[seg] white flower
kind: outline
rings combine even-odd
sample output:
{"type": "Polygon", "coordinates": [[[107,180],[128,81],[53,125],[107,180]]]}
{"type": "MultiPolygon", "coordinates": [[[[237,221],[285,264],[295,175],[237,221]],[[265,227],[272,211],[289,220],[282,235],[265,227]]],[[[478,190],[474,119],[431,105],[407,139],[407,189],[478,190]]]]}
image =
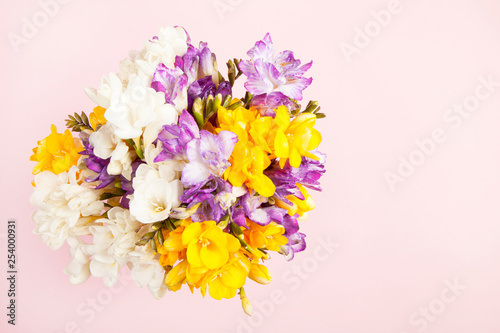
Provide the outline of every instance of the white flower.
{"type": "Polygon", "coordinates": [[[107,225],[111,232],[114,238],[112,249],[114,255],[118,258],[126,258],[130,252],[135,249],[135,243],[140,240],[140,235],[135,231],[140,228],[142,224],[139,222],[131,215],[129,210],[118,207],[114,207],[107,212],[108,220],[107,225]]]}
{"type": "Polygon", "coordinates": [[[116,136],[111,125],[104,125],[97,131],[92,133],[89,138],[90,143],[94,148],[94,154],[101,159],[106,159],[110,158],[110,161],[107,167],[108,174],[113,175],[122,175],[129,180],[131,179],[132,169],[131,163],[135,159],[136,155],[123,140],[116,136]]]}
{"type": "Polygon", "coordinates": [[[160,30],[157,37],[145,42],[143,51],[138,55],[136,57],[135,61],[140,70],[146,74],[147,76],[152,78],[158,64],[162,63],[169,68],[174,68],[174,65],[176,56],[181,56],[185,54],[187,50],[187,34],[183,28],[166,27],[161,29],[160,30]]]}
{"type": "Polygon", "coordinates": [[[158,162],[154,162],[155,159],[160,153],[163,149],[162,147],[163,143],[160,141],[158,141],[156,146],[153,144],[146,146],[144,152],[144,159],[148,165],[158,170],[160,166],[164,166],[168,170],[174,173],[173,179],[181,179],[182,171],[185,165],[189,162],[184,154],[178,154],[175,159],[170,160],[170,159],[158,162]]]}
{"type": "Polygon", "coordinates": [[[64,272],[70,276],[70,282],[73,284],[80,284],[84,282],[91,276],[90,267],[90,259],[88,255],[83,251],[83,247],[86,243],[78,237],[71,237],[67,239],[70,250],[70,255],[72,259],[68,265],[65,268],[64,272]]]}
{"type": "MultiPolygon", "coordinates": [[[[98,277],[102,277],[105,285],[109,287],[113,286],[116,282],[118,278],[119,265],[111,250],[109,249],[113,241],[113,235],[107,226],[91,226],[90,231],[93,236],[93,244],[84,245],[84,252],[88,255],[92,257],[90,263],[90,270],[93,276],[98,277]]],[[[102,222],[102,219],[97,221],[102,222]]]]}
{"type": "Polygon", "coordinates": [[[146,84],[147,79],[143,76],[131,75],[129,84],[123,92],[118,91],[112,96],[109,107],[104,114],[109,124],[113,125],[114,132],[120,139],[132,139],[141,136],[144,128],[154,122],[157,117],[157,112],[161,112],[160,109],[165,106],[165,99],[164,94],[149,87],[150,83],[146,84]]]}
{"type": "Polygon", "coordinates": [[[98,192],[86,187],[79,185],[77,177],[77,167],[72,167],[68,173],[66,172],[56,175],[49,171],[45,171],[39,174],[35,177],[35,183],[36,187],[31,199],[31,203],[41,208],[33,213],[32,218],[37,224],[33,233],[40,235],[43,241],[52,249],[57,249],[62,245],[68,236],[75,235],[81,235],[87,233],[88,223],[88,219],[81,217],[101,215],[100,214],[105,205],[99,200],[98,192]]]}
{"type": "Polygon", "coordinates": [[[109,108],[110,104],[111,97],[117,92],[122,92],[124,87],[121,79],[114,73],[110,73],[108,77],[104,76],[102,78],[100,87],[97,90],[93,88],[88,87],[84,89],[85,93],[98,105],[106,109],[109,108]]]}
{"type": "Polygon", "coordinates": [[[135,244],[140,238],[139,234],[135,231],[142,225],[132,217],[129,211],[119,207],[114,207],[107,212],[108,217],[95,221],[103,225],[89,227],[90,231],[93,236],[93,243],[84,246],[84,252],[91,257],[89,268],[93,276],[102,277],[105,285],[109,287],[115,284],[118,278],[119,268],[125,265],[129,260],[129,253],[133,251],[136,246],[135,244]]]}
{"type": "Polygon", "coordinates": [[[177,124],[178,114],[175,108],[170,104],[165,104],[156,111],[155,118],[149,125],[145,127],[143,138],[145,148],[146,147],[153,143],[158,137],[158,135],[162,129],[163,126],[166,125],[177,124]]]}
{"type": "Polygon", "coordinates": [[[164,296],[167,289],[167,287],[164,281],[166,273],[164,267],[160,265],[159,261],[149,246],[144,246],[140,247],[136,247],[135,251],[131,253],[131,261],[129,264],[131,271],[131,275],[136,284],[141,288],[147,286],[151,294],[158,299],[164,296]]]}
{"type": "Polygon", "coordinates": [[[130,213],[139,221],[143,223],[152,223],[164,220],[169,216],[171,209],[179,207],[181,203],[180,198],[183,192],[183,187],[179,179],[175,179],[176,173],[172,170],[165,166],[159,166],[159,171],[146,164],[141,164],[136,171],[136,175],[133,180],[134,193],[130,201],[130,213]]]}

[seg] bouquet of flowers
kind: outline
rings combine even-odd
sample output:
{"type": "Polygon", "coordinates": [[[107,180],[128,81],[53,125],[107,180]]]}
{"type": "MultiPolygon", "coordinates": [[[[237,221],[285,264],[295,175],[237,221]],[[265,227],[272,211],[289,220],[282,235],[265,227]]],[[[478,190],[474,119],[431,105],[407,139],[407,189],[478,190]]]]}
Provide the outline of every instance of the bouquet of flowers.
{"type": "Polygon", "coordinates": [[[301,108],[302,92],[313,80],[303,76],[313,63],[302,65],[291,51],[275,52],[269,33],[249,51],[247,60],[228,60],[226,78],[219,70],[215,56],[204,42],[195,47],[183,27],[167,27],[120,63],[120,71],[103,78],[98,89],[86,88],[86,93],[97,105],[90,114],[76,112],[66,120],[68,129],[59,134],[53,124],[49,135],[38,143],[30,159],[36,162],[31,202],[39,208],[31,215],[36,225],[34,231],[51,249],[56,250],[67,241],[72,259],[65,269],[73,284],[83,283],[91,276],[102,277],[106,287],[116,284],[120,268],[128,266],[134,281],[141,287],[146,286],[155,298],[161,298],[167,290],[178,291],[184,283],[193,291],[198,288],[203,296],[208,292],[213,299],[232,298],[239,293],[245,312],[251,314],[251,306],[243,288],[248,278],[260,284],[269,284],[272,276],[264,264],[275,251],[289,260],[306,248],[305,235],[299,231],[299,223],[315,205],[307,189],[320,190],[319,179],[324,172],[325,155],[316,150],[321,141],[321,135],[314,127],[316,119],[324,117],[314,100],[301,108]],[[233,98],[232,87],[241,75],[246,77],[244,98],[233,98]]]}

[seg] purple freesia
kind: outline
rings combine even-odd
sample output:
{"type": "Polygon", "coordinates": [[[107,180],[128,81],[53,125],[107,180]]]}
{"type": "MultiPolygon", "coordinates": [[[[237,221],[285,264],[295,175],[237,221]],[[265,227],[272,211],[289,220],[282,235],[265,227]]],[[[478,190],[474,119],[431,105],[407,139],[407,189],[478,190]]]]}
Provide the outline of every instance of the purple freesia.
{"type": "Polygon", "coordinates": [[[186,155],[189,161],[182,171],[181,181],[185,187],[194,186],[205,181],[212,175],[217,177],[221,177],[226,168],[230,166],[228,160],[234,148],[235,144],[238,140],[238,136],[234,133],[229,131],[222,131],[215,135],[203,129],[200,133],[200,138],[193,139],[186,145],[186,155]]]}
{"type": "Polygon", "coordinates": [[[255,96],[252,98],[250,106],[260,111],[261,116],[268,116],[275,117],[276,115],[274,110],[281,106],[285,106],[289,110],[299,109],[299,105],[289,98],[280,92],[273,92],[269,94],[262,94],[255,96]]]}
{"type": "Polygon", "coordinates": [[[120,176],[120,181],[121,179],[120,185],[121,187],[125,192],[122,197],[120,201],[121,206],[126,209],[129,209],[129,205],[130,201],[129,196],[133,194],[134,192],[133,185],[133,181],[132,181],[134,178],[139,165],[145,163],[140,160],[141,159],[137,159],[131,164],[132,168],[131,179],[129,180],[122,176],[120,176]]]}
{"type": "Polygon", "coordinates": [[[246,227],[246,216],[252,221],[260,225],[267,225],[273,221],[282,225],[284,217],[287,212],[286,210],[275,206],[267,206],[268,198],[258,195],[254,195],[247,193],[239,199],[239,203],[240,207],[236,208],[233,214],[233,221],[239,225],[246,227]]]}
{"type": "Polygon", "coordinates": [[[194,139],[200,137],[199,127],[193,117],[184,109],[179,118],[178,125],[167,125],[163,126],[163,130],[159,133],[158,140],[162,142],[162,150],[155,159],[154,162],[158,162],[177,159],[186,160],[186,148],[188,143],[194,139]]]}
{"type": "Polygon", "coordinates": [[[188,45],[187,52],[182,57],[177,55],[174,66],[180,68],[187,76],[189,85],[198,80],[207,76],[211,76],[217,72],[217,67],[215,54],[213,54],[207,46],[207,43],[200,42],[198,49],[192,45],[188,45]]]}
{"type": "Polygon", "coordinates": [[[232,91],[230,83],[226,81],[221,82],[216,88],[216,86],[212,79],[212,76],[207,76],[192,83],[189,88],[187,93],[188,97],[188,110],[191,110],[194,100],[199,97],[200,99],[206,98],[210,95],[215,96],[220,93],[223,99],[228,95],[232,95],[232,91]]]}
{"type": "Polygon", "coordinates": [[[229,183],[218,177],[210,176],[208,179],[186,190],[181,197],[181,202],[188,204],[188,209],[201,202],[201,205],[191,217],[192,220],[196,222],[211,220],[218,222],[223,218],[233,202],[231,199],[232,188],[229,183]],[[227,197],[230,200],[226,200],[227,197]]]}
{"type": "Polygon", "coordinates": [[[108,175],[107,168],[110,162],[110,158],[106,159],[102,159],[98,157],[94,154],[94,147],[90,144],[89,137],[90,135],[86,132],[81,132],[80,137],[84,147],[84,150],[79,153],[86,156],[85,163],[88,169],[96,173],[96,175],[88,177],[84,180],[87,182],[100,182],[96,189],[100,189],[104,188],[114,182],[119,176],[113,175],[108,175]]]}
{"type": "Polygon", "coordinates": [[[288,243],[283,246],[282,249],[284,253],[286,259],[289,261],[293,259],[295,254],[296,253],[304,251],[306,248],[306,243],[305,239],[306,235],[302,233],[298,232],[297,233],[290,235],[289,236],[285,235],[288,240],[288,243]]]}
{"type": "Polygon", "coordinates": [[[256,42],[255,46],[247,53],[251,60],[247,61],[240,61],[239,68],[247,78],[245,84],[245,88],[254,95],[267,94],[278,91],[291,98],[297,100],[302,100],[302,91],[311,84],[313,78],[306,78],[302,75],[312,66],[312,61],[302,66],[300,60],[294,58],[293,52],[289,51],[284,51],[276,55],[270,35],[267,33],[263,40],[256,42]]]}
{"type": "Polygon", "coordinates": [[[284,236],[288,239],[288,243],[283,246],[282,249],[287,260],[291,260],[294,258],[294,254],[305,250],[306,246],[305,238],[305,234],[299,232],[299,224],[297,220],[298,214],[291,216],[287,214],[284,218],[282,224],[285,229],[284,236]]]}
{"type": "Polygon", "coordinates": [[[178,98],[182,99],[186,98],[184,96],[187,90],[188,78],[181,69],[177,67],[174,69],[167,68],[164,64],[160,63],[157,67],[152,79],[151,88],[158,92],[163,92],[165,95],[165,103],[170,104],[176,104],[174,101],[178,98]]]}
{"type": "Polygon", "coordinates": [[[278,163],[274,163],[271,168],[263,172],[272,180],[276,187],[274,197],[292,206],[292,202],[285,198],[289,195],[293,195],[302,200],[305,198],[296,184],[298,183],[313,190],[322,191],[319,180],[325,171],[324,164],[326,160],[326,155],[317,151],[311,153],[316,155],[321,159],[315,160],[303,156],[301,165],[297,168],[294,168],[287,162],[282,170],[278,163]]]}
{"type": "Polygon", "coordinates": [[[87,156],[85,163],[88,169],[96,173],[96,175],[88,177],[84,180],[87,182],[100,182],[98,186],[96,186],[96,190],[104,188],[119,180],[121,189],[125,191],[120,200],[121,207],[128,209],[129,207],[129,201],[128,196],[133,194],[134,190],[132,186],[132,180],[135,176],[135,173],[139,165],[143,163],[140,159],[137,159],[131,163],[132,168],[131,179],[129,180],[121,175],[109,175],[107,171],[108,164],[110,163],[111,158],[105,159],[101,159],[94,154],[94,147],[90,144],[88,132],[81,132],[80,137],[84,146],[84,150],[79,154],[87,156]]]}

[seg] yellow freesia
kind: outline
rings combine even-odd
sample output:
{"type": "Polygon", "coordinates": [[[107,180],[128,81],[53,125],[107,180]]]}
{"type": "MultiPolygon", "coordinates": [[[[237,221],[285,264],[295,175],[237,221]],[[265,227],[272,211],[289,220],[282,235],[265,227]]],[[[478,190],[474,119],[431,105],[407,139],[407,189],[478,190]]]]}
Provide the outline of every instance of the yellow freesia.
{"type": "Polygon", "coordinates": [[[90,123],[93,129],[96,130],[99,124],[100,125],[105,125],[107,121],[104,116],[106,109],[103,108],[99,106],[98,106],[94,108],[92,113],[90,113],[89,118],[90,123]]]}
{"type": "Polygon", "coordinates": [[[69,130],[67,130],[63,133],[57,133],[57,129],[55,125],[51,125],[51,134],[42,140],[38,141],[38,146],[33,149],[33,154],[30,158],[31,161],[38,162],[33,170],[33,174],[37,174],[43,171],[50,171],[57,174],[67,171],[73,166],[77,165],[77,163],[81,155],[78,154],[84,149],[79,139],[74,138],[69,130]]]}
{"type": "Polygon", "coordinates": [[[187,247],[186,257],[190,265],[194,267],[206,267],[209,269],[218,269],[227,263],[229,256],[229,252],[236,252],[240,247],[240,242],[233,236],[224,232],[216,225],[215,221],[206,221],[199,223],[192,223],[186,227],[182,234],[182,244],[187,247]]]}
{"type": "MultiPolygon", "coordinates": [[[[235,145],[233,152],[229,160],[231,165],[224,174],[225,179],[229,180],[231,184],[238,187],[244,184],[253,189],[263,196],[269,197],[273,195],[275,191],[275,186],[269,178],[262,173],[271,163],[270,155],[271,151],[266,141],[259,134],[263,132],[262,126],[270,125],[269,121],[263,121],[258,111],[241,107],[234,110],[230,110],[220,107],[218,111],[218,118],[219,128],[215,129],[218,132],[225,130],[230,131],[238,135],[238,141],[235,145]]],[[[270,121],[273,118],[267,117],[270,121]]]]}
{"type": "Polygon", "coordinates": [[[227,264],[217,270],[209,272],[204,279],[204,283],[201,287],[202,296],[206,293],[207,285],[210,296],[215,299],[219,300],[223,298],[229,299],[234,297],[238,289],[244,286],[251,267],[250,262],[242,253],[238,252],[233,254],[227,264]]]}
{"type": "Polygon", "coordinates": [[[316,121],[316,115],[311,113],[302,113],[290,122],[290,118],[288,110],[283,106],[276,108],[276,121],[279,125],[279,129],[275,137],[274,146],[276,155],[280,160],[280,165],[282,169],[289,158],[291,167],[299,168],[303,156],[317,160],[320,159],[309,151],[317,148],[321,142],[322,137],[320,132],[313,128],[316,121]]]}
{"type": "Polygon", "coordinates": [[[265,226],[262,226],[247,219],[248,228],[243,229],[243,233],[245,237],[245,241],[253,248],[263,248],[267,249],[271,251],[279,251],[280,245],[284,245],[288,243],[288,239],[283,235],[285,231],[284,227],[272,222],[265,226]]]}
{"type": "Polygon", "coordinates": [[[168,288],[172,291],[178,291],[181,287],[186,281],[186,272],[189,264],[188,264],[187,260],[184,260],[180,262],[170,270],[167,274],[165,278],[165,282],[168,288]]]}
{"type": "Polygon", "coordinates": [[[256,282],[260,284],[268,284],[272,281],[272,277],[267,267],[263,265],[256,263],[252,263],[251,266],[248,277],[256,282]]]}
{"type": "Polygon", "coordinates": [[[321,134],[314,128],[316,116],[310,113],[302,114],[290,121],[290,116],[288,110],[284,105],[275,109],[276,117],[261,116],[260,112],[252,108],[248,109],[241,107],[231,111],[221,106],[218,110],[217,119],[219,128],[214,129],[218,132],[226,130],[238,134],[238,141],[229,160],[231,166],[226,169],[224,176],[231,184],[238,187],[244,184],[249,188],[254,190],[262,196],[269,197],[273,195],[276,189],[271,179],[264,174],[264,170],[271,164],[271,160],[279,158],[280,166],[284,167],[286,161],[290,159],[290,166],[299,167],[303,156],[319,159],[309,151],[316,149],[321,141],[321,134]]]}

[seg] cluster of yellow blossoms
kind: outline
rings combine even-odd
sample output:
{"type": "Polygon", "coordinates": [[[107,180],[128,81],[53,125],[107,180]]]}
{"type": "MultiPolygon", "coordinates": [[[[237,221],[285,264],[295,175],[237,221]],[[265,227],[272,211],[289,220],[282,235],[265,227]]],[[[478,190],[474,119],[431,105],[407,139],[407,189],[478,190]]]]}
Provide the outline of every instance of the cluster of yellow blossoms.
{"type": "Polygon", "coordinates": [[[213,221],[194,223],[188,218],[179,222],[179,226],[173,231],[163,230],[164,244],[158,244],[158,251],[161,255],[159,262],[169,270],[165,281],[169,289],[173,291],[179,290],[184,283],[188,285],[191,291],[199,289],[204,297],[208,287],[209,295],[215,299],[230,298],[234,297],[237,291],[244,286],[247,277],[261,284],[267,284],[271,282],[271,276],[266,267],[258,263],[259,259],[267,255],[259,249],[265,248],[274,251],[279,251],[279,246],[287,243],[287,239],[283,236],[284,228],[273,223],[266,226],[260,226],[249,221],[249,229],[243,229],[240,239],[222,230],[227,227],[227,223],[217,223],[213,221]]]}
{"type": "Polygon", "coordinates": [[[262,116],[258,110],[241,107],[234,110],[229,110],[223,107],[219,108],[217,116],[219,127],[216,131],[228,130],[238,135],[238,140],[229,161],[231,165],[225,172],[224,177],[234,186],[241,186],[245,184],[249,189],[253,189],[262,196],[271,197],[276,189],[273,183],[263,172],[271,163],[272,159],[279,158],[281,168],[289,160],[292,167],[299,167],[303,156],[318,160],[317,156],[308,151],[318,148],[322,138],[320,132],[313,128],[316,121],[316,115],[309,113],[300,114],[291,121],[288,109],[284,105],[275,109],[276,117],[262,116]]]}
{"type": "MultiPolygon", "coordinates": [[[[58,133],[55,125],[51,125],[51,134],[45,138],[37,142],[37,147],[33,148],[33,154],[29,159],[38,163],[33,170],[34,175],[44,171],[49,171],[58,174],[67,171],[73,166],[77,165],[78,160],[81,156],[79,153],[84,149],[80,139],[74,138],[69,129],[67,129],[62,133],[58,133]]],[[[104,116],[105,109],[97,106],[89,116],[90,125],[95,129],[100,125],[106,124],[106,120],[104,116]]]]}

